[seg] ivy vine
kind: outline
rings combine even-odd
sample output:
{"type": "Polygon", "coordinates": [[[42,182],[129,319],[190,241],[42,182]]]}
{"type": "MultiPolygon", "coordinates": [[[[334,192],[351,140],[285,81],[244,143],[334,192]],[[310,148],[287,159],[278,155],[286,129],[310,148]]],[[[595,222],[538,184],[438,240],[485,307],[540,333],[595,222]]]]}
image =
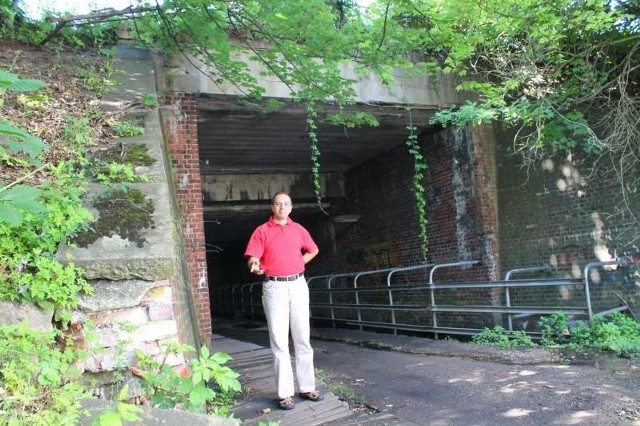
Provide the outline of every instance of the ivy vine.
{"type": "Polygon", "coordinates": [[[325,215],[330,214],[322,207],[322,201],[320,181],[320,156],[321,154],[318,146],[317,127],[316,120],[317,122],[317,112],[315,108],[315,104],[310,100],[307,104],[307,117],[308,133],[311,144],[311,157],[312,169],[313,185],[317,203],[320,209],[325,215]]]}
{"type": "Polygon", "coordinates": [[[425,171],[427,166],[418,141],[418,136],[416,133],[417,127],[413,125],[410,110],[408,110],[410,122],[406,129],[410,132],[405,143],[408,148],[409,153],[414,157],[414,166],[413,189],[415,195],[417,212],[418,214],[419,231],[421,253],[424,261],[427,261],[428,245],[428,236],[427,234],[428,220],[426,212],[426,190],[424,184],[425,171]]]}

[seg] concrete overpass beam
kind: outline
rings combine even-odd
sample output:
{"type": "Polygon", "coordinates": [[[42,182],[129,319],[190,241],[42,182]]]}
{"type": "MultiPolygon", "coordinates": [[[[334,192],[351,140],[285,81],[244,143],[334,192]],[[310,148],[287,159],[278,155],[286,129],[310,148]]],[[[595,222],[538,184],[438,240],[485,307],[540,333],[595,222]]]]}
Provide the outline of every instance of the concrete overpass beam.
{"type": "MultiPolygon", "coordinates": [[[[211,174],[202,176],[202,186],[204,197],[204,202],[238,202],[269,201],[275,193],[282,191],[289,192],[296,203],[315,199],[315,195],[312,175],[308,173],[281,173],[277,174],[211,174]]],[[[344,176],[340,173],[329,173],[320,175],[321,198],[339,198],[344,197],[344,176]]]]}

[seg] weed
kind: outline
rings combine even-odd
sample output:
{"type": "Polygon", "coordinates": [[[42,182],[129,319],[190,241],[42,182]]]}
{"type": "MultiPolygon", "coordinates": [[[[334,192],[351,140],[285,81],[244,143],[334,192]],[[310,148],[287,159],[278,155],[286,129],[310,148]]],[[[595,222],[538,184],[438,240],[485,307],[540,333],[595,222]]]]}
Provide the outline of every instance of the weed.
{"type": "Polygon", "coordinates": [[[80,398],[89,396],[79,382],[79,372],[73,364],[80,356],[72,347],[60,348],[57,342],[58,332],[42,332],[29,329],[29,325],[25,322],[17,326],[0,326],[0,424],[17,425],[64,425],[77,424],[81,415],[80,398]]]}
{"type": "Polygon", "coordinates": [[[71,149],[77,150],[82,152],[87,148],[95,145],[96,142],[92,135],[92,130],[89,119],[85,117],[76,118],[74,117],[67,117],[67,123],[63,130],[63,134],[60,141],[71,149]]]}
{"type": "Polygon", "coordinates": [[[140,100],[144,108],[150,109],[158,107],[159,103],[157,94],[153,93],[142,93],[140,99],[140,100]]]}
{"type": "Polygon", "coordinates": [[[128,385],[125,385],[121,390],[118,397],[118,401],[115,410],[107,410],[101,413],[96,422],[96,426],[103,426],[122,425],[124,420],[134,422],[142,419],[138,416],[144,411],[141,408],[126,402],[126,400],[128,393],[128,385]]]}
{"type": "MultiPolygon", "coordinates": [[[[584,322],[570,328],[568,316],[562,312],[557,312],[552,315],[540,317],[539,324],[542,334],[540,345],[548,347],[565,347],[580,351],[591,349],[607,351],[623,357],[634,358],[640,357],[640,324],[632,318],[621,313],[616,313],[606,316],[599,316],[592,319],[591,323],[584,322]]],[[[490,345],[508,348],[534,346],[532,339],[523,331],[509,332],[499,325],[492,328],[485,328],[471,339],[474,343],[490,345]]]]}
{"type": "Polygon", "coordinates": [[[531,347],[536,345],[531,338],[523,331],[510,332],[500,326],[496,326],[490,329],[486,327],[478,334],[472,337],[473,342],[479,344],[504,347],[508,348],[525,347],[531,347]]]}
{"type": "Polygon", "coordinates": [[[112,128],[115,134],[120,137],[131,137],[140,135],[144,134],[144,128],[136,125],[130,122],[121,122],[113,125],[112,128]]]}
{"type": "Polygon", "coordinates": [[[620,313],[614,313],[608,316],[596,317],[592,321],[590,325],[581,326],[572,330],[571,337],[571,346],[579,348],[594,348],[615,353],[617,355],[632,358],[636,358],[640,357],[640,323],[631,318],[620,313]]]}
{"type": "Polygon", "coordinates": [[[569,337],[568,318],[566,314],[560,311],[548,316],[542,316],[538,322],[542,333],[541,343],[546,346],[552,346],[562,344],[567,342],[569,337]]]}
{"type": "MultiPolygon", "coordinates": [[[[102,76],[100,72],[95,71],[90,68],[81,68],[76,71],[75,75],[83,81],[90,91],[100,94],[106,94],[114,84],[110,78],[102,76]]],[[[114,71],[103,65],[102,72],[108,75],[114,71]]]]}
{"type": "Polygon", "coordinates": [[[142,378],[142,386],[146,393],[145,397],[154,406],[161,408],[173,408],[179,405],[188,411],[199,411],[206,405],[209,410],[219,415],[225,415],[231,405],[229,399],[236,392],[240,392],[241,386],[237,379],[239,375],[224,364],[232,358],[228,354],[219,352],[212,354],[206,346],[201,347],[197,358],[193,358],[189,363],[189,368],[177,370],[165,363],[169,356],[195,351],[193,347],[175,342],[168,344],[161,363],[141,350],[136,351],[139,363],[135,374],[142,378]],[[208,386],[209,382],[215,383],[215,388],[208,386]]]}

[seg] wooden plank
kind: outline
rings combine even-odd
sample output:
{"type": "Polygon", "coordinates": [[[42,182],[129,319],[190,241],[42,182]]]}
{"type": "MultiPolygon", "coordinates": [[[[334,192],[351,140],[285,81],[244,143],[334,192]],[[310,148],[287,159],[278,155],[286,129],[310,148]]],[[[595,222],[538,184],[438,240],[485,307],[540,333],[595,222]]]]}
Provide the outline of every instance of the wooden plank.
{"type": "Polygon", "coordinates": [[[282,410],[278,408],[273,371],[273,360],[271,350],[248,342],[237,341],[233,339],[216,337],[214,341],[216,349],[230,354],[233,358],[227,365],[240,374],[239,378],[244,392],[231,412],[238,418],[242,420],[243,424],[248,426],[270,421],[279,422],[280,426],[310,426],[319,425],[349,417],[353,414],[346,403],[338,399],[333,393],[325,391],[325,400],[317,402],[302,400],[299,396],[295,395],[296,406],[295,410],[282,410]],[[264,413],[265,408],[270,412],[264,413]]]}

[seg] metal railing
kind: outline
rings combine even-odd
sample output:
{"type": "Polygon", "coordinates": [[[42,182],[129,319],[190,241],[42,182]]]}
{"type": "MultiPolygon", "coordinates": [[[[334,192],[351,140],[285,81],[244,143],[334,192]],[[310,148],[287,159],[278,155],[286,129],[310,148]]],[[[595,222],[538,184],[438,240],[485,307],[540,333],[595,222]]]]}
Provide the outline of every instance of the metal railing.
{"type": "MultiPolygon", "coordinates": [[[[610,306],[607,310],[594,314],[589,285],[589,274],[593,268],[621,264],[621,260],[606,262],[592,262],[585,265],[582,278],[551,278],[513,279],[513,275],[553,270],[548,265],[513,269],[507,272],[503,281],[481,282],[460,282],[438,281],[434,279],[437,272],[455,269],[470,269],[479,265],[480,261],[462,261],[439,264],[425,264],[309,277],[311,318],[314,324],[373,329],[387,329],[397,334],[399,330],[440,334],[476,334],[485,326],[502,325],[504,321],[509,331],[515,331],[514,321],[537,315],[550,315],[560,311],[574,318],[591,320],[593,316],[623,311],[627,306],[610,306]],[[561,303],[548,295],[550,287],[572,289],[574,297],[561,303]],[[481,303],[469,303],[478,299],[481,303]]],[[[261,298],[261,281],[212,289],[212,300],[216,314],[239,316],[256,320],[264,320],[261,298]]]]}

